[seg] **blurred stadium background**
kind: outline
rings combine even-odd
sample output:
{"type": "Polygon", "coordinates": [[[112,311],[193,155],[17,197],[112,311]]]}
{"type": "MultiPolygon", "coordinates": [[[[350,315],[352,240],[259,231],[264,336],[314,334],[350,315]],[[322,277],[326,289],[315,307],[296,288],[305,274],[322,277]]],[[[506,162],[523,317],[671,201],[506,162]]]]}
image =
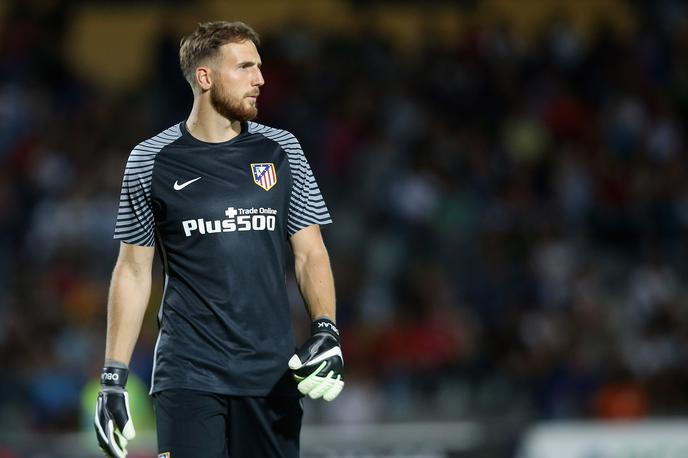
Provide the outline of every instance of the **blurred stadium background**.
{"type": "MultiPolygon", "coordinates": [[[[111,239],[123,166],[131,147],[186,116],[192,96],[177,67],[178,39],[204,20],[245,20],[262,34],[265,83],[258,121],[290,130],[301,140],[336,222],[325,231],[338,287],[338,318],[344,334],[348,387],[334,404],[307,403],[303,456],[374,457],[675,458],[688,456],[688,329],[687,287],[688,165],[685,131],[688,108],[688,12],[683,1],[563,0],[364,1],[360,0],[114,1],[4,0],[0,2],[0,440],[0,458],[97,457],[90,421],[104,350],[106,294],[118,244],[111,239]]],[[[139,436],[130,447],[132,457],[154,457],[153,416],[146,396],[161,288],[158,280],[132,365],[135,376],[130,386],[139,436]]],[[[292,276],[294,323],[303,337],[307,323],[292,276]]]]}

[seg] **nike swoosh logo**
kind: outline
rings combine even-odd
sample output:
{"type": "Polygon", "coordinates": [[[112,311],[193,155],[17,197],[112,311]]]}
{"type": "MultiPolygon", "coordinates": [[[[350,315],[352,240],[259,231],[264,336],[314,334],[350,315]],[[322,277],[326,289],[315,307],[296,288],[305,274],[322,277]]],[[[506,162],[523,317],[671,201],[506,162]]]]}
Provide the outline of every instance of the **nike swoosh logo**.
{"type": "Polygon", "coordinates": [[[197,178],[187,181],[181,184],[180,185],[176,180],[173,186],[176,191],[177,189],[177,191],[182,189],[189,185],[198,180],[202,178],[201,177],[197,177],[197,178]]]}
{"type": "Polygon", "coordinates": [[[342,352],[339,346],[336,346],[319,355],[313,359],[307,362],[304,366],[308,366],[317,365],[323,361],[329,358],[334,356],[338,356],[343,360],[342,352]]]}

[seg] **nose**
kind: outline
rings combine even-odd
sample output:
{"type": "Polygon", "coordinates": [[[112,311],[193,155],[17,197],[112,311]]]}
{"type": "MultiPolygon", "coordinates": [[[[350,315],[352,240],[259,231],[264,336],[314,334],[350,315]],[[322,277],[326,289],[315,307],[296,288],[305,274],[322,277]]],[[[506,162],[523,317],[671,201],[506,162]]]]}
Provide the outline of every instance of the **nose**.
{"type": "Polygon", "coordinates": [[[264,84],[264,79],[262,75],[262,73],[259,67],[255,67],[255,71],[253,81],[253,85],[259,87],[263,86],[264,84]]]}

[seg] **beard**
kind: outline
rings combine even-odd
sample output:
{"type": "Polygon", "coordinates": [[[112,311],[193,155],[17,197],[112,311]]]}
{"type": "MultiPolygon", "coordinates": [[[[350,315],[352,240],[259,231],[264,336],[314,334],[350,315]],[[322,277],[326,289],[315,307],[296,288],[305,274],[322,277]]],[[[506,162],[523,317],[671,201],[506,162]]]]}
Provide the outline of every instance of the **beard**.
{"type": "Polygon", "coordinates": [[[244,122],[254,120],[257,116],[258,110],[256,105],[252,105],[245,101],[243,97],[241,98],[234,96],[227,91],[223,84],[218,81],[210,89],[210,102],[214,109],[221,115],[230,121],[237,121],[244,122]]]}

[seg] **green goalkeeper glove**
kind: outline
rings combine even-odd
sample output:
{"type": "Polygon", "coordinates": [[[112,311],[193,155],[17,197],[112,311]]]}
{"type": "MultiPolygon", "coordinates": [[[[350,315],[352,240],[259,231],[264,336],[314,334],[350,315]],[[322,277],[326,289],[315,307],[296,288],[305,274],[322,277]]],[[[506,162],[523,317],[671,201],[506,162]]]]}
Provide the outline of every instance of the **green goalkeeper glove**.
{"type": "Polygon", "coordinates": [[[337,397],[344,387],[343,374],[343,358],[339,338],[339,332],[334,323],[329,318],[319,318],[312,322],[311,329],[311,337],[297,351],[290,360],[288,364],[298,384],[298,388],[301,393],[315,399],[322,397],[327,401],[331,401],[337,397]]]}

